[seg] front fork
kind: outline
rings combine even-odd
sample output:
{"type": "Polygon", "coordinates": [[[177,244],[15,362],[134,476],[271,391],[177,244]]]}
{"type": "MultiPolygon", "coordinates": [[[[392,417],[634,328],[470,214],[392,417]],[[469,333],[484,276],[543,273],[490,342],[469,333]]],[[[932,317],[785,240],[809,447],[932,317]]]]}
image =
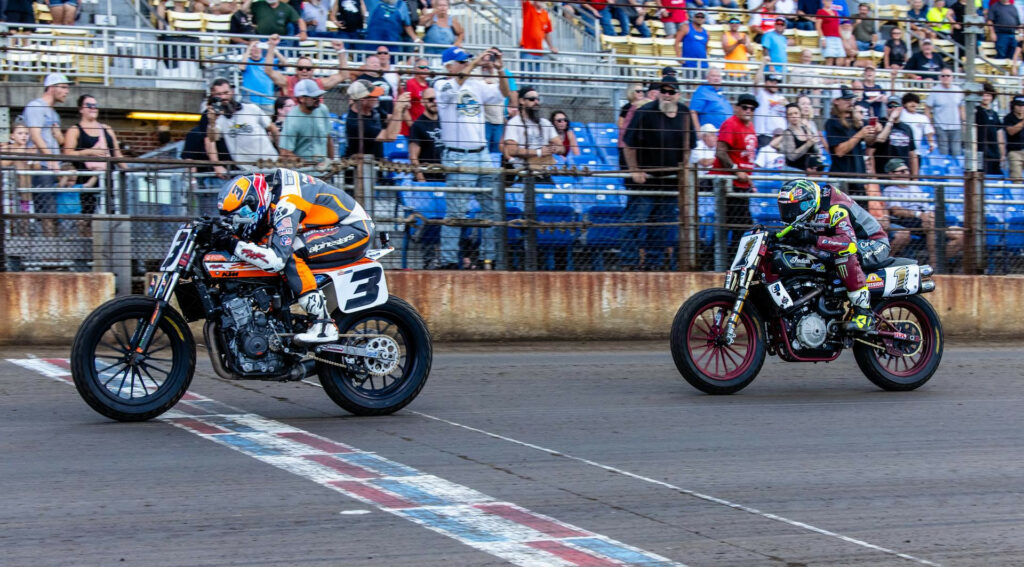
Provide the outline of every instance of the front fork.
{"type": "Polygon", "coordinates": [[[757,271],[750,269],[742,269],[738,275],[730,271],[726,278],[726,287],[737,294],[737,298],[731,311],[725,323],[725,327],[720,338],[727,345],[732,345],[736,337],[736,328],[739,322],[741,312],[749,293],[749,286],[757,271]]]}

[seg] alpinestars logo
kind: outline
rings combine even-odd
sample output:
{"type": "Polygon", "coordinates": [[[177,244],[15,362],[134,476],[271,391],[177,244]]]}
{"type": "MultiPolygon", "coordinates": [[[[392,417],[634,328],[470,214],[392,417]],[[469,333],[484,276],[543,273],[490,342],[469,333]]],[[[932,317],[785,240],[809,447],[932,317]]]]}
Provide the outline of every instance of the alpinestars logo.
{"type": "Polygon", "coordinates": [[[258,252],[248,249],[244,249],[241,251],[241,255],[249,259],[254,260],[261,260],[265,262],[267,261],[265,253],[258,252]]]}

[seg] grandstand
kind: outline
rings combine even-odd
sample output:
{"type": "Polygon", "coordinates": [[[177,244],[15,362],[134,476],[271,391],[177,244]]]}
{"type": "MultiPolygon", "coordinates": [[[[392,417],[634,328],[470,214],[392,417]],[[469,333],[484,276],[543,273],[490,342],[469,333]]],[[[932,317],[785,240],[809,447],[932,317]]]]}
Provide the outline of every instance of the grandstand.
{"type": "MultiPolygon", "coordinates": [[[[678,67],[673,38],[665,37],[660,21],[649,21],[653,36],[589,34],[577,19],[552,12],[557,55],[526,63],[518,48],[519,6],[490,0],[476,0],[470,3],[454,3],[452,12],[466,27],[466,49],[475,52],[489,45],[500,45],[519,82],[533,84],[543,95],[547,109],[569,109],[581,154],[564,160],[552,183],[535,185],[536,201],[528,208],[523,200],[524,185],[506,187],[506,220],[522,218],[530,208],[534,220],[562,224],[559,228],[537,231],[536,244],[541,268],[598,269],[615,268],[615,253],[623,233],[620,221],[629,195],[619,169],[618,129],[613,121],[627,83],[657,81],[664,66],[678,67]]],[[[37,3],[38,26],[18,41],[8,40],[0,62],[0,74],[16,88],[3,105],[17,112],[34,94],[42,75],[61,71],[73,79],[78,93],[85,89],[100,97],[111,121],[131,144],[133,131],[145,130],[146,138],[139,137],[136,154],[156,146],[156,122],[143,123],[125,118],[133,109],[195,114],[204,95],[205,86],[212,78],[225,77],[239,85],[238,63],[245,47],[227,39],[230,16],[171,9],[159,20],[154,5],[135,6],[124,0],[111,0],[103,4],[85,4],[80,25],[72,27],[47,25],[47,9],[37,3]]],[[[379,217],[417,215],[417,223],[408,229],[403,266],[420,267],[429,263],[417,255],[431,243],[444,211],[445,186],[414,183],[409,174],[392,174],[392,189],[380,188],[374,214],[379,217]]],[[[793,43],[788,49],[787,76],[800,76],[805,82],[781,84],[790,95],[809,80],[822,87],[809,93],[825,109],[834,89],[861,76],[860,68],[824,66],[815,32],[786,30],[793,43]],[[806,49],[812,53],[812,64],[800,64],[800,52],[806,49]]],[[[986,188],[985,241],[990,251],[1008,259],[1024,253],[1024,238],[1014,232],[1024,225],[1024,205],[1017,187],[999,181],[986,188]]],[[[1011,75],[1010,62],[993,58],[994,46],[982,41],[975,67],[978,78],[994,84],[1001,94],[998,104],[1008,109],[1010,96],[1020,91],[1020,79],[1011,75]]],[[[311,39],[280,50],[292,60],[300,53],[311,55],[318,76],[333,74],[339,63],[328,39],[311,39]]],[[[700,194],[697,212],[699,247],[707,256],[719,236],[713,194],[700,194]]],[[[758,181],[762,194],[751,200],[752,217],[767,224],[778,219],[769,194],[782,180],[770,177],[758,181]]],[[[732,72],[724,85],[730,98],[747,90],[764,54],[756,45],[746,69],[732,72]]],[[[962,177],[964,163],[950,156],[930,156],[923,161],[921,175],[933,177],[962,177]]],[[[878,70],[878,82],[898,92],[928,93],[931,84],[878,70]]],[[[526,230],[512,226],[506,233],[511,267],[522,261],[526,230]]],[[[947,224],[964,226],[962,193],[946,188],[947,224]]],[[[884,24],[906,28],[906,6],[882,3],[878,15],[884,24]]],[[[953,60],[958,80],[964,78],[960,47],[942,38],[935,46],[953,60]]],[[[719,45],[723,24],[709,24],[711,66],[723,65],[719,45]]],[[[350,57],[353,67],[373,52],[378,42],[351,41],[350,57]]],[[[324,99],[338,119],[335,125],[343,133],[344,97],[335,91],[324,99]]],[[[402,138],[387,147],[385,158],[400,164],[407,161],[406,139],[402,138]]],[[[858,63],[878,65],[881,53],[868,50],[857,55],[858,63]]],[[[684,103],[703,78],[683,76],[684,103]]],[[[395,43],[392,52],[424,53],[424,46],[395,43]]],[[[180,139],[191,125],[170,123],[171,139],[180,139]]],[[[424,54],[436,70],[440,68],[438,55],[424,54]]],[[[466,228],[465,240],[472,244],[475,230],[466,228]]],[[[409,71],[404,61],[398,60],[397,72],[409,71]]],[[[678,266],[673,258],[663,268],[678,266]]]]}

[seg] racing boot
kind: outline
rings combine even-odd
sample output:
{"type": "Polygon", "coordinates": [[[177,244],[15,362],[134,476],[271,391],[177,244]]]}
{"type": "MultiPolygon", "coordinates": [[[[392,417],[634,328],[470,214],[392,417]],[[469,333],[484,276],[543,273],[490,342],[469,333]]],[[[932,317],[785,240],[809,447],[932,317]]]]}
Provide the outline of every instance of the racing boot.
{"type": "Polygon", "coordinates": [[[846,323],[846,330],[850,332],[854,332],[862,334],[874,334],[876,331],[876,322],[874,314],[870,306],[870,293],[867,286],[859,290],[853,291],[848,291],[849,300],[852,306],[852,316],[849,322],[846,323]]]}
{"type": "Polygon", "coordinates": [[[305,294],[300,297],[298,303],[308,314],[317,318],[306,332],[294,336],[294,340],[299,343],[308,344],[328,343],[338,341],[339,333],[336,325],[330,317],[323,292],[317,290],[305,294]]]}

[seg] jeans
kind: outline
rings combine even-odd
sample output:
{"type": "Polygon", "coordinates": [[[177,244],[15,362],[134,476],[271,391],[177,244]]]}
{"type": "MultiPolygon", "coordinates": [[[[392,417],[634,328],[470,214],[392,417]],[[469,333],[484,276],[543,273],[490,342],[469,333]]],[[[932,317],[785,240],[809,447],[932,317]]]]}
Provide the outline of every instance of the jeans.
{"type": "Polygon", "coordinates": [[[522,64],[522,73],[524,77],[539,73],[541,70],[541,65],[538,63],[534,63],[530,61],[541,61],[545,59],[544,56],[526,52],[521,52],[520,57],[522,64]]]}
{"type": "Polygon", "coordinates": [[[880,52],[884,52],[884,43],[881,42],[873,45],[870,41],[864,41],[856,40],[858,51],[867,51],[872,50],[880,52]]]}
{"type": "Polygon", "coordinates": [[[686,5],[687,9],[711,8],[715,7],[738,8],[739,6],[737,0],[704,0],[703,6],[698,5],[695,0],[687,0],[686,5]]]}
{"type": "Polygon", "coordinates": [[[795,24],[796,29],[804,31],[814,31],[815,27],[814,23],[810,21],[797,21],[795,24]]]}
{"type": "MultiPolygon", "coordinates": [[[[672,232],[668,226],[627,226],[623,232],[623,241],[620,250],[620,261],[623,266],[640,267],[639,249],[643,248],[645,252],[644,262],[649,266],[656,266],[662,263],[657,261],[665,248],[676,247],[675,243],[669,241],[672,232]]],[[[664,197],[658,196],[630,196],[622,218],[622,223],[656,223],[673,222],[677,220],[677,199],[675,195],[668,194],[664,197]]],[[[659,188],[654,183],[670,184],[674,190],[677,184],[675,179],[667,180],[652,180],[645,184],[632,187],[647,190],[659,188]]]]}
{"type": "MultiPolygon", "coordinates": [[[[446,219],[453,218],[462,219],[467,218],[470,200],[476,198],[481,210],[475,218],[483,220],[497,220],[496,191],[496,176],[492,174],[462,173],[447,173],[446,184],[450,187],[477,187],[483,191],[474,193],[446,192],[446,219]]],[[[471,168],[480,167],[493,168],[490,156],[486,150],[470,153],[448,150],[443,152],[442,163],[448,167],[464,167],[471,168]]],[[[459,240],[462,227],[443,225],[441,229],[441,264],[459,264],[459,240]]],[[[481,234],[480,259],[494,261],[496,257],[497,228],[485,227],[480,229],[481,234]]]]}
{"type": "Polygon", "coordinates": [[[500,145],[504,128],[504,124],[497,124],[485,123],[485,133],[488,145],[487,152],[492,153],[497,153],[501,151],[500,145]]]}
{"type": "Polygon", "coordinates": [[[582,7],[576,11],[580,19],[586,32],[592,35],[596,35],[597,29],[598,17],[582,7]]]}
{"type": "Polygon", "coordinates": [[[995,45],[999,58],[1006,59],[1012,59],[1016,44],[1015,34],[998,34],[996,40],[995,45]]]}
{"type": "Polygon", "coordinates": [[[958,156],[963,154],[962,132],[960,128],[952,129],[935,128],[936,133],[937,149],[938,153],[943,155],[958,156]]]}
{"type": "Polygon", "coordinates": [[[642,37],[651,37],[651,33],[645,22],[637,26],[631,21],[627,11],[624,6],[608,5],[601,13],[601,24],[604,35],[629,35],[631,29],[635,28],[640,33],[642,37]],[[616,34],[612,22],[613,18],[618,21],[621,34],[616,34]]]}

